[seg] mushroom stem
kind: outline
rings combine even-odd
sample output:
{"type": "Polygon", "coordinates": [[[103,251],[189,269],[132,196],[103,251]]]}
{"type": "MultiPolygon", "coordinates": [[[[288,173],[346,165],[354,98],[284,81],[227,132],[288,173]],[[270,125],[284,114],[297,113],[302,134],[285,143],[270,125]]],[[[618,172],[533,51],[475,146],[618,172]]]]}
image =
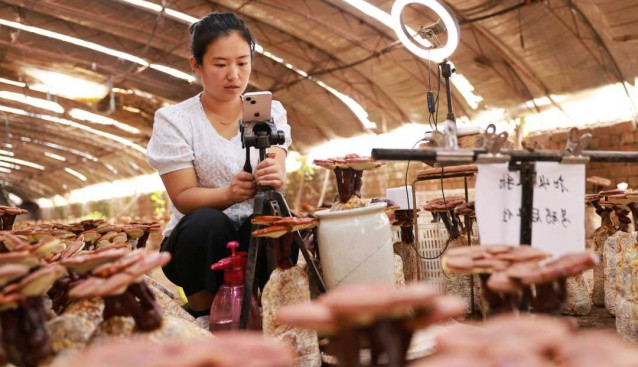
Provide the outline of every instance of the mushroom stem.
{"type": "Polygon", "coordinates": [[[112,296],[107,296],[103,297],[104,301],[103,319],[106,320],[112,317],[119,317],[117,316],[124,317],[130,315],[129,311],[122,303],[122,299],[120,298],[124,295],[116,295],[112,296]]]}
{"type": "Polygon", "coordinates": [[[135,247],[133,248],[136,249],[144,248],[146,247],[146,243],[150,235],[150,229],[148,228],[146,229],[145,229],[144,233],[137,241],[137,243],[135,247]]]}
{"type": "Polygon", "coordinates": [[[462,221],[459,215],[459,214],[452,210],[451,213],[453,219],[453,223],[456,222],[459,229],[460,234],[465,234],[465,228],[463,220],[462,221]]]}
{"type": "Polygon", "coordinates": [[[343,183],[343,189],[344,197],[340,199],[342,203],[346,203],[353,195],[354,189],[354,172],[351,168],[347,168],[343,170],[343,177],[342,175],[343,183]]]}
{"type": "Polygon", "coordinates": [[[402,226],[401,229],[401,241],[408,244],[413,244],[415,241],[413,229],[413,226],[402,226]]]}
{"type": "Polygon", "coordinates": [[[352,194],[357,197],[361,198],[361,191],[363,180],[362,182],[363,171],[361,170],[354,170],[353,168],[353,190],[352,194]]]}
{"type": "Polygon", "coordinates": [[[344,199],[345,196],[347,195],[345,191],[344,179],[343,177],[344,169],[340,167],[335,167],[334,170],[336,178],[338,191],[340,202],[345,203],[350,198],[348,197],[344,199]]]}
{"type": "MultiPolygon", "coordinates": [[[[412,332],[402,327],[402,322],[398,320],[382,319],[376,322],[371,333],[374,345],[375,341],[381,345],[388,359],[387,366],[390,367],[402,367],[405,363],[405,359],[410,343],[412,336],[412,332]]],[[[378,365],[373,361],[372,365],[378,365]]]]}
{"type": "Polygon", "coordinates": [[[337,357],[340,366],[347,367],[360,367],[359,358],[360,347],[359,336],[360,332],[351,324],[340,329],[340,331],[334,336],[334,343],[329,344],[334,347],[334,351],[337,357]]]}
{"type": "Polygon", "coordinates": [[[85,280],[73,272],[69,272],[67,275],[63,276],[57,280],[49,291],[48,294],[52,301],[52,308],[55,313],[59,315],[62,313],[71,302],[68,294],[71,289],[80,282],[85,280]]]}
{"type": "Polygon", "coordinates": [[[628,215],[629,211],[623,208],[615,208],[615,213],[618,218],[620,224],[619,225],[619,230],[625,232],[629,232],[629,223],[631,223],[631,221],[627,215],[628,215]]]}
{"type": "Polygon", "coordinates": [[[536,295],[531,300],[530,304],[534,312],[541,313],[555,313],[559,310],[561,305],[564,300],[565,294],[564,290],[565,288],[565,279],[561,279],[555,282],[551,282],[535,285],[536,295]]]}
{"type": "Polygon", "coordinates": [[[14,364],[20,366],[38,366],[41,362],[52,354],[52,350],[45,327],[46,317],[46,311],[42,297],[30,297],[20,301],[17,309],[8,310],[0,313],[0,322],[2,326],[2,339],[4,347],[7,352],[9,361],[14,364]]]}
{"type": "Polygon", "coordinates": [[[13,224],[15,220],[16,216],[17,215],[9,214],[5,212],[2,216],[2,230],[12,230],[13,224]]]}
{"type": "Polygon", "coordinates": [[[144,282],[139,282],[130,285],[124,293],[118,295],[108,296],[104,297],[105,307],[103,313],[104,320],[117,316],[131,316],[135,319],[136,327],[142,331],[151,331],[160,327],[162,323],[162,314],[161,310],[157,304],[153,295],[144,282]]]}
{"type": "Polygon", "coordinates": [[[449,236],[449,240],[453,240],[459,237],[460,235],[458,228],[458,226],[453,217],[451,221],[447,211],[439,213],[442,220],[448,232],[449,236]]]}
{"type": "Polygon", "coordinates": [[[291,259],[291,248],[294,237],[294,232],[289,232],[280,238],[273,238],[272,243],[275,249],[275,254],[277,267],[283,270],[290,269],[293,265],[291,259]]]}
{"type": "Polygon", "coordinates": [[[139,303],[141,307],[141,318],[136,320],[136,324],[139,330],[148,331],[154,330],[160,327],[163,321],[161,308],[157,303],[153,294],[145,282],[141,281],[142,282],[135,283],[128,287],[128,291],[139,300],[139,303]]]}
{"type": "Polygon", "coordinates": [[[502,306],[500,297],[487,286],[487,282],[491,274],[477,274],[480,282],[480,292],[481,298],[485,304],[487,310],[485,313],[484,318],[487,318],[487,316],[495,314],[499,309],[502,306]]]}

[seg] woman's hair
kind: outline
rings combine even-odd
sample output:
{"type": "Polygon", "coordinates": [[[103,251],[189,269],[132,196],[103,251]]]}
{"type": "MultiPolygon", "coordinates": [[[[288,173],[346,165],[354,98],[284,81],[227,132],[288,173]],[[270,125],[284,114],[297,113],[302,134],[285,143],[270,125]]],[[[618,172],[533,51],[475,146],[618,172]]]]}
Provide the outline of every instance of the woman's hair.
{"type": "Polygon", "coordinates": [[[203,61],[203,57],[209,45],[220,37],[229,35],[235,31],[250,45],[251,54],[255,48],[255,41],[253,36],[243,20],[239,19],[234,13],[209,13],[208,15],[191,25],[189,29],[191,36],[191,52],[197,63],[201,65],[203,61]]]}

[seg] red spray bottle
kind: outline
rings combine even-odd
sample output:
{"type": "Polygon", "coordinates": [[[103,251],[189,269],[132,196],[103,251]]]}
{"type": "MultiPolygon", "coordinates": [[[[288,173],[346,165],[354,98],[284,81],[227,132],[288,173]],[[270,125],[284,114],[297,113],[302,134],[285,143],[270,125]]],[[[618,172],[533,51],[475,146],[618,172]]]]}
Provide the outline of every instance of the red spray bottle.
{"type": "MultiPolygon", "coordinates": [[[[235,330],[239,328],[239,323],[244,286],[245,270],[247,262],[247,252],[236,252],[235,248],[239,247],[238,241],[230,241],[226,246],[231,249],[231,256],[220,260],[211,266],[211,270],[224,270],[224,281],[223,285],[219,287],[212,303],[209,320],[209,329],[211,332],[224,330],[235,330]]],[[[257,303],[253,294],[250,301],[248,328],[255,330],[261,330],[261,317],[257,303]]]]}

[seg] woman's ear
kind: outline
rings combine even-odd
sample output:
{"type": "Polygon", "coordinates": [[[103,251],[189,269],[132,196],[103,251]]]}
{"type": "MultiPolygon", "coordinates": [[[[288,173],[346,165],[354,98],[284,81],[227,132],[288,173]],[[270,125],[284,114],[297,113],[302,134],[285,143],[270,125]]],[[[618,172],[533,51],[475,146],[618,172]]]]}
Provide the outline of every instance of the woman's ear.
{"type": "Polygon", "coordinates": [[[190,56],[189,59],[192,69],[197,75],[201,77],[201,64],[200,66],[195,58],[196,57],[190,56]]]}

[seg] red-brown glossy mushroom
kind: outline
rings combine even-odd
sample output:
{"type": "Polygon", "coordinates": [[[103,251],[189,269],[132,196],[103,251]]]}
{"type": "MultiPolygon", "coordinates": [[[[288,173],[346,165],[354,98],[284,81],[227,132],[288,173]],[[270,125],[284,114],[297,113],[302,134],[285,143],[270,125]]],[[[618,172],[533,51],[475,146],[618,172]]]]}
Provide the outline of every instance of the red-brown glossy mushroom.
{"type": "Polygon", "coordinates": [[[171,255],[165,252],[150,253],[143,250],[137,250],[122,258],[111,266],[104,266],[94,271],[105,278],[91,277],[78,284],[69,291],[69,298],[74,299],[83,299],[97,297],[104,297],[105,305],[103,314],[104,320],[117,316],[132,316],[135,320],[136,325],[139,330],[148,331],[159,328],[162,323],[162,315],[161,310],[154,300],[154,296],[143,281],[144,274],[154,268],[167,264],[171,255]]]}

